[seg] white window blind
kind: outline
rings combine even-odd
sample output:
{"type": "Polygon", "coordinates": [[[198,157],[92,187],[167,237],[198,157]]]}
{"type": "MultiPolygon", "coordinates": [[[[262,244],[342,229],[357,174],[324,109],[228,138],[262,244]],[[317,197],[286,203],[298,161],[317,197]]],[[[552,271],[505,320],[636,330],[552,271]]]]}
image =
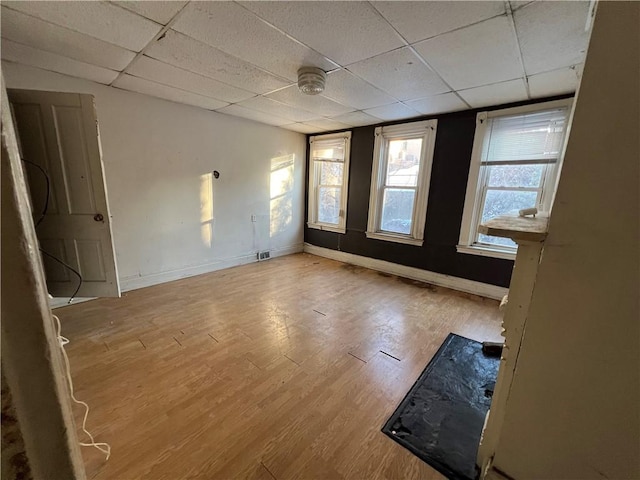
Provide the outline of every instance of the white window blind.
{"type": "Polygon", "coordinates": [[[340,139],[322,140],[317,140],[313,142],[312,157],[312,161],[335,162],[344,162],[345,156],[345,145],[346,141],[345,137],[340,139]]]}
{"type": "Polygon", "coordinates": [[[567,120],[567,107],[548,111],[538,112],[494,118],[489,120],[490,128],[488,140],[483,157],[483,164],[531,164],[552,163],[556,161],[562,147],[567,120]]]}

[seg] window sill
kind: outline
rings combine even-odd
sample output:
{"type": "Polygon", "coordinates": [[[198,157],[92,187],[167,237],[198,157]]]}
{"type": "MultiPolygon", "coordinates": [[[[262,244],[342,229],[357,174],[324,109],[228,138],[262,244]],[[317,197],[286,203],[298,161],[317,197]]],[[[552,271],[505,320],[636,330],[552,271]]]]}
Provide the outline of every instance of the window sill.
{"type": "Polygon", "coordinates": [[[333,226],[321,224],[309,223],[308,221],[307,225],[309,229],[310,228],[325,231],[344,234],[346,233],[346,229],[345,227],[333,226]]]}
{"type": "Polygon", "coordinates": [[[366,234],[367,238],[406,244],[417,246],[423,246],[423,239],[417,239],[410,237],[402,235],[396,235],[387,233],[377,232],[371,232],[367,231],[366,234]]]}
{"type": "Polygon", "coordinates": [[[457,245],[456,249],[458,253],[477,255],[481,256],[511,260],[515,260],[516,256],[515,252],[487,247],[475,245],[470,246],[464,245],[457,245]]]}

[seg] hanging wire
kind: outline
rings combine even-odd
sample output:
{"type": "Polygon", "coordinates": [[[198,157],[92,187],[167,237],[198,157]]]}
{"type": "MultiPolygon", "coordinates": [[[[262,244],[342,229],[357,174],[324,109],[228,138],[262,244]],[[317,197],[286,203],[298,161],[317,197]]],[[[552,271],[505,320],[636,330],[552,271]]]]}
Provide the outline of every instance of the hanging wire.
{"type": "Polygon", "coordinates": [[[39,219],[35,223],[36,230],[44,219],[49,207],[50,187],[50,180],[49,176],[45,170],[38,164],[22,158],[21,160],[26,164],[34,167],[38,169],[42,174],[46,182],[46,195],[45,200],[42,211],[39,219]]]}
{"type": "MultiPolygon", "coordinates": [[[[46,195],[42,211],[39,218],[35,223],[35,228],[37,229],[44,219],[48,211],[51,186],[50,178],[47,172],[38,164],[22,158],[21,159],[25,164],[30,165],[38,169],[44,177],[46,184],[46,195]]],[[[74,292],[69,299],[68,304],[71,304],[82,286],[83,280],[82,275],[75,269],[57,257],[47,252],[39,246],[40,252],[65,267],[77,276],[78,280],[78,284],[74,292]]]]}

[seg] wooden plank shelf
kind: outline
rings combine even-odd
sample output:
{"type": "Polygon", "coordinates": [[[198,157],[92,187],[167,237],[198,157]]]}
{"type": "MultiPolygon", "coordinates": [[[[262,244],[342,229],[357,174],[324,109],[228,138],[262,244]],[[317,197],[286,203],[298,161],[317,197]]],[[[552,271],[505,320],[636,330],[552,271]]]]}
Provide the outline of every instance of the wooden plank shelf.
{"type": "Polygon", "coordinates": [[[509,238],[516,242],[542,242],[546,239],[548,224],[548,215],[539,213],[534,217],[521,217],[517,215],[505,215],[493,218],[484,223],[479,226],[479,232],[486,235],[509,238]]]}

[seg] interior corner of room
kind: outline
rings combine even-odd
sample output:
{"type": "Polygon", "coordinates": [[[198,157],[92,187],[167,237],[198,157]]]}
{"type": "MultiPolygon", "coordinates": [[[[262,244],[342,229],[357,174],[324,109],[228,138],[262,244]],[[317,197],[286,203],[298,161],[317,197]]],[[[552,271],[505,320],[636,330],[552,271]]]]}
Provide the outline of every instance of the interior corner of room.
{"type": "Polygon", "coordinates": [[[640,392],[639,257],[640,3],[538,0],[531,2],[141,2],[2,2],[2,475],[8,478],[329,478],[510,478],[639,478],[640,392]],[[483,376],[464,384],[481,408],[473,413],[449,413],[448,391],[430,399],[436,438],[424,452],[400,417],[444,365],[482,362],[491,347],[499,353],[483,376]],[[440,458],[438,447],[455,453],[462,442],[468,450],[464,468],[440,458]],[[472,426],[457,427],[456,416],[474,415],[472,426]],[[473,350],[477,360],[455,356],[473,350]]]}

